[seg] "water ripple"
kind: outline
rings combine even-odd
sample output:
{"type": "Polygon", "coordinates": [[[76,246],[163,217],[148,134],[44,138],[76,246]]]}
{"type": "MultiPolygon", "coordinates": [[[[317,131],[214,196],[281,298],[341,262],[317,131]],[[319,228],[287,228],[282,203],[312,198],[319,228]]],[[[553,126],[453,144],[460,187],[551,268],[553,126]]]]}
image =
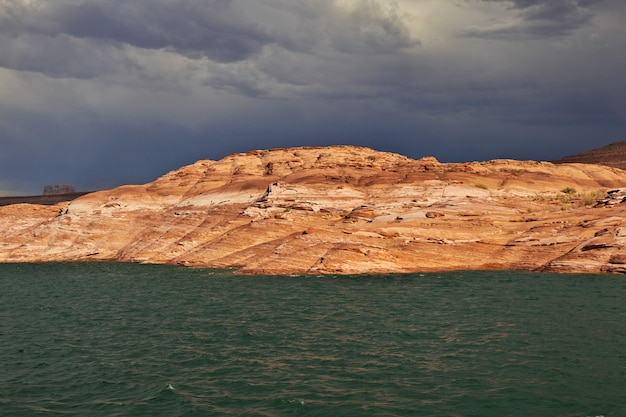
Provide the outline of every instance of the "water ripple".
{"type": "Polygon", "coordinates": [[[626,280],[603,276],[560,276],[519,273],[472,273],[339,277],[239,277],[229,273],[160,266],[100,264],[0,265],[0,312],[4,321],[0,333],[0,361],[4,384],[0,393],[0,415],[21,416],[37,414],[88,416],[415,416],[624,416],[623,383],[626,378],[626,314],[621,302],[626,297],[626,280]]]}

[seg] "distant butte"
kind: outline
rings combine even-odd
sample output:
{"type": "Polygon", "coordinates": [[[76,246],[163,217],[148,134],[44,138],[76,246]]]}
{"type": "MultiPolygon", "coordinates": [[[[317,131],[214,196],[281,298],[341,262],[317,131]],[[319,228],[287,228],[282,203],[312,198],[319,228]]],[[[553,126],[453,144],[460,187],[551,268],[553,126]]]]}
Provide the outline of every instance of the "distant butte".
{"type": "Polygon", "coordinates": [[[626,141],[621,141],[612,143],[604,147],[587,151],[576,155],[568,156],[551,162],[561,164],[564,163],[575,163],[598,164],[622,169],[626,169],[626,141]]]}
{"type": "Polygon", "coordinates": [[[202,160],[169,173],[146,185],[130,185],[88,194],[56,205],[14,204],[0,207],[0,262],[113,261],[184,265],[205,268],[231,268],[246,274],[332,274],[464,270],[531,270],[555,272],[626,273],[626,228],[622,225],[626,210],[626,172],[611,166],[507,160],[452,164],[441,163],[432,157],[415,160],[396,154],[349,146],[278,149],[230,155],[219,161],[202,160]]]}

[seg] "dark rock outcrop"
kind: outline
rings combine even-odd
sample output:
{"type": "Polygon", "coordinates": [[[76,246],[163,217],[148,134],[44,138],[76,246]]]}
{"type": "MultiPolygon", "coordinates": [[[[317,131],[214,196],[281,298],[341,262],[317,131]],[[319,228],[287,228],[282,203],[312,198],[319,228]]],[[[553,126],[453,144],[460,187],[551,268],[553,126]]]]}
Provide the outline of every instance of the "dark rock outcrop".
{"type": "Polygon", "coordinates": [[[583,152],[579,154],[567,156],[551,162],[559,164],[566,163],[578,163],[603,165],[622,169],[626,169],[626,141],[618,141],[603,147],[583,152]]]}

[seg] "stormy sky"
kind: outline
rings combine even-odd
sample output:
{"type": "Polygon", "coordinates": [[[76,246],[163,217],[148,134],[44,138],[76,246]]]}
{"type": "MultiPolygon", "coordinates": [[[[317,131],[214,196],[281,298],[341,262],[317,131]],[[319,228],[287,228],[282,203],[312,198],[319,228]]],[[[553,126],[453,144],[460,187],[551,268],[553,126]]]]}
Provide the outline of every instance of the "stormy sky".
{"type": "Polygon", "coordinates": [[[433,155],[443,162],[504,158],[549,160],[626,139],[626,2],[621,0],[103,0],[0,0],[0,194],[40,194],[45,184],[70,183],[82,191],[150,181],[168,171],[201,159],[218,159],[233,152],[291,146],[349,144],[400,153],[415,158],[433,155]]]}

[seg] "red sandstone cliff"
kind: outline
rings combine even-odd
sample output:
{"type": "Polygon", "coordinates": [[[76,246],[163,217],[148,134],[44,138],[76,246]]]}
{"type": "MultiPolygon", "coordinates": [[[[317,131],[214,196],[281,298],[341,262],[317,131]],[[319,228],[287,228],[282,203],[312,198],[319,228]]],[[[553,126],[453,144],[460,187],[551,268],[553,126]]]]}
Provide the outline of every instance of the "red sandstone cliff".
{"type": "Polygon", "coordinates": [[[241,273],[274,274],[400,272],[473,269],[531,269],[560,272],[626,272],[626,229],[621,228],[626,208],[620,192],[606,192],[626,186],[626,172],[606,166],[506,160],[445,165],[432,158],[413,160],[400,155],[347,146],[322,148],[292,148],[231,155],[219,161],[204,160],[169,173],[149,184],[128,186],[88,194],[73,201],[51,206],[20,204],[0,207],[0,262],[22,262],[104,260],[180,264],[200,267],[237,268],[241,273]]]}

